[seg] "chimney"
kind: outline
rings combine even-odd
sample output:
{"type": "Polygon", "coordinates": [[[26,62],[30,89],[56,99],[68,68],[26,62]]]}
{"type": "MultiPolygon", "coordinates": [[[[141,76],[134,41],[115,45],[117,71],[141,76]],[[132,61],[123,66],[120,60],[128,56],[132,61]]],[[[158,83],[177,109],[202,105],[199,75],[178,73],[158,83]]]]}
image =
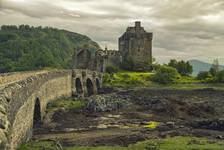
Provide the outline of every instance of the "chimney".
{"type": "Polygon", "coordinates": [[[138,28],[142,27],[141,26],[141,22],[140,21],[136,21],[135,23],[135,27],[138,28]]]}

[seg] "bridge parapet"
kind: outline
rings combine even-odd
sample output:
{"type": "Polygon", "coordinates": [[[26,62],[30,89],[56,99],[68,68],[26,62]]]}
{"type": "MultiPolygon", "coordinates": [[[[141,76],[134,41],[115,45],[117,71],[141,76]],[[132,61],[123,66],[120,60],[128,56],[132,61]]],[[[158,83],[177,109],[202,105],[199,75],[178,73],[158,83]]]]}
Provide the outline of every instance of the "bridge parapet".
{"type": "Polygon", "coordinates": [[[62,97],[70,97],[73,95],[78,97],[89,96],[97,94],[102,84],[102,73],[94,71],[79,69],[75,69],[73,70],[59,70],[40,72],[18,73],[18,77],[16,73],[6,75],[8,79],[7,79],[5,83],[0,85],[0,149],[3,150],[7,149],[14,150],[21,143],[28,140],[32,136],[33,128],[37,123],[41,122],[46,110],[47,104],[51,101],[58,99],[62,97]],[[12,83],[12,79],[17,79],[12,83]]]}
{"type": "Polygon", "coordinates": [[[1,85],[0,90],[0,150],[8,149],[12,150],[16,148],[18,144],[30,138],[32,134],[32,130],[34,125],[34,116],[35,104],[38,98],[40,102],[40,112],[41,120],[44,115],[45,111],[47,105],[50,101],[58,99],[62,97],[71,97],[72,94],[71,89],[71,82],[72,70],[62,70],[58,71],[53,71],[42,73],[35,74],[19,81],[12,83],[1,85]]]}
{"type": "Polygon", "coordinates": [[[41,70],[37,71],[28,71],[20,72],[4,73],[0,73],[0,86],[4,85],[5,84],[16,83],[14,82],[19,81],[27,78],[31,76],[34,76],[40,74],[44,74],[48,72],[53,72],[51,71],[44,70],[41,70]]]}

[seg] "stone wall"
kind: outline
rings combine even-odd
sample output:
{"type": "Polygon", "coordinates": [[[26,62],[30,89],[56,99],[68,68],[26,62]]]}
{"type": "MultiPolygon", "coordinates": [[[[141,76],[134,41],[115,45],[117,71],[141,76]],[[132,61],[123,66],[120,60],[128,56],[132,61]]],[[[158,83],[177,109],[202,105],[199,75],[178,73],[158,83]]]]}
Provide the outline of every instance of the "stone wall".
{"type": "Polygon", "coordinates": [[[46,106],[48,102],[54,100],[58,99],[62,97],[70,97],[72,94],[72,71],[63,70],[61,71],[56,71],[39,74],[36,74],[25,79],[17,82],[6,85],[0,87],[0,145],[0,149],[15,149],[20,143],[29,139],[32,134],[33,123],[34,111],[35,102],[37,98],[40,100],[41,116],[42,118],[44,115],[46,106]]]}
{"type": "Polygon", "coordinates": [[[120,52],[117,50],[105,50],[106,55],[105,66],[114,66],[119,67],[120,64],[122,59],[120,52]]]}

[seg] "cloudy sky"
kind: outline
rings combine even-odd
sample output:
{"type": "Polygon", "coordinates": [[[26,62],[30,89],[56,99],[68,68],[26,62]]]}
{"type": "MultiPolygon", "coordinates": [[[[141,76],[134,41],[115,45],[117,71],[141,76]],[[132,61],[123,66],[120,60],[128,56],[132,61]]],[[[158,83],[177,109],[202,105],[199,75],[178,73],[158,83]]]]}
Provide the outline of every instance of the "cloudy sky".
{"type": "Polygon", "coordinates": [[[154,55],[159,62],[165,62],[172,58],[183,59],[187,60],[192,59],[198,59],[210,62],[215,58],[219,58],[220,62],[224,65],[224,0],[140,0],[109,0],[0,0],[0,25],[5,24],[27,24],[35,26],[49,26],[72,31],[87,35],[100,44],[103,49],[106,46],[111,49],[117,49],[117,41],[119,36],[125,31],[127,26],[132,26],[136,20],[142,21],[142,24],[146,30],[154,33],[153,48],[154,55]]]}

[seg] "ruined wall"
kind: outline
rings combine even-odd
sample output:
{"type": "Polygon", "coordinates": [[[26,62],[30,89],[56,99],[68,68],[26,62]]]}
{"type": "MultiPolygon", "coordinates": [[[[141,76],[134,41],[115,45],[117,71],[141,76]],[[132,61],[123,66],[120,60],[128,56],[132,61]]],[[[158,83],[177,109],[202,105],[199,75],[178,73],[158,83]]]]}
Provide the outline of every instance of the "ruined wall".
{"type": "Polygon", "coordinates": [[[85,69],[90,68],[91,62],[91,58],[92,60],[91,56],[91,52],[87,49],[81,49],[77,52],[77,56],[75,53],[75,61],[74,68],[79,69],[85,69]]]}
{"type": "Polygon", "coordinates": [[[71,77],[73,72],[64,70],[62,71],[57,71],[49,72],[32,76],[20,81],[6,85],[0,87],[0,118],[1,116],[0,123],[0,149],[15,149],[20,143],[29,139],[32,134],[33,123],[34,109],[35,101],[37,98],[40,100],[41,114],[42,118],[45,112],[46,106],[49,101],[55,100],[62,97],[70,97],[72,94],[72,81],[71,77]]]}
{"type": "Polygon", "coordinates": [[[121,62],[121,55],[119,51],[115,50],[107,50],[105,51],[106,55],[105,65],[108,66],[114,66],[119,67],[119,66],[121,62]]]}

